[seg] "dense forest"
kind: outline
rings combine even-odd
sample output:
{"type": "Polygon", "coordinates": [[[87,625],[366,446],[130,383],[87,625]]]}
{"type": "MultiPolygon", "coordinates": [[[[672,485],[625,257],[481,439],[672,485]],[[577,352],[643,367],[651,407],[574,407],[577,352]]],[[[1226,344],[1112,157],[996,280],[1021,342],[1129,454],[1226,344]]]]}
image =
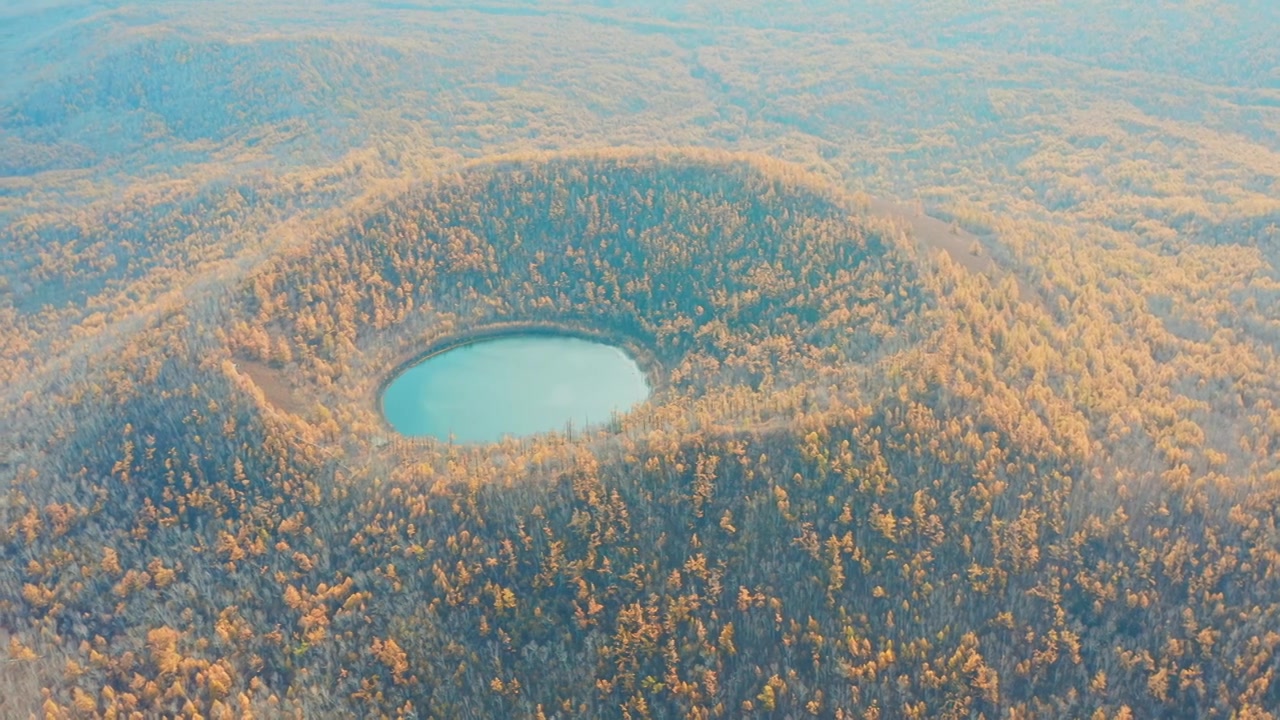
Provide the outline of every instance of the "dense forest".
{"type": "Polygon", "coordinates": [[[946,3],[848,8],[816,2],[783,14],[764,4],[496,2],[475,8],[399,4],[323,14],[282,3],[179,12],[150,2],[119,8],[0,9],[17,33],[0,47],[13,72],[0,93],[0,717],[1274,717],[1280,705],[1280,231],[1280,94],[1272,4],[1242,0],[1128,9],[1088,2],[1078,15],[1030,2],[965,13],[946,3]],[[441,343],[530,326],[605,338],[635,355],[655,382],[648,402],[602,426],[474,445],[397,436],[377,409],[387,378],[441,343]]]}

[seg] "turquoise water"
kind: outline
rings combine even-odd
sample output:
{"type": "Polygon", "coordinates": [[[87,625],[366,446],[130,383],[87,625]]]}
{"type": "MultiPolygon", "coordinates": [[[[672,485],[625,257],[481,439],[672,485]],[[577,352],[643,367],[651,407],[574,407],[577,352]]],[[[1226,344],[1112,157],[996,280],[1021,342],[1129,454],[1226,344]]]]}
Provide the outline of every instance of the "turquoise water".
{"type": "Polygon", "coordinates": [[[463,346],[423,360],[397,377],[385,390],[382,401],[385,416],[396,430],[405,436],[431,436],[460,443],[491,442],[508,435],[521,436],[565,429],[570,422],[575,430],[608,422],[614,412],[624,412],[647,398],[650,391],[646,378],[633,359],[617,347],[572,337],[527,335],[498,338],[463,346]]]}

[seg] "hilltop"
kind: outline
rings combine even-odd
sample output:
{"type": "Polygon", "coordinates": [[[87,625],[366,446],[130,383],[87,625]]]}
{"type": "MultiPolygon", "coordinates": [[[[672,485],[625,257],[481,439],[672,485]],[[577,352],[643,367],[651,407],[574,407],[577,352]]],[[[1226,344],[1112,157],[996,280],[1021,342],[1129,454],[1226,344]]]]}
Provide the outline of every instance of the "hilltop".
{"type": "Polygon", "coordinates": [[[1236,0],[1077,12],[1017,1],[980,13],[943,3],[857,8],[818,3],[780,13],[773,4],[491,2],[481,5],[239,3],[0,6],[0,169],[0,648],[0,715],[567,717],[1004,717],[1264,717],[1280,704],[1276,647],[1280,411],[1279,138],[1274,4],[1236,0]],[[376,395],[397,369],[444,344],[529,326],[605,338],[637,355],[655,379],[651,401],[602,428],[466,446],[397,437],[377,413],[376,395]]]}

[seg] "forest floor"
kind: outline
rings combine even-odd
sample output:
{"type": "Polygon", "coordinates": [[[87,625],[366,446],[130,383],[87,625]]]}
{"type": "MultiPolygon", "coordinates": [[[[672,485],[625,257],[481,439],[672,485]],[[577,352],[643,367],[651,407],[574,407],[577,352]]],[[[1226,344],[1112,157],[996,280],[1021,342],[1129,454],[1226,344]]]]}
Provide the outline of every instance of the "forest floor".
{"type": "Polygon", "coordinates": [[[262,391],[268,402],[280,411],[296,415],[304,410],[302,403],[297,399],[284,372],[265,363],[244,358],[237,358],[236,362],[237,368],[245,373],[262,391]]]}
{"type": "MultiPolygon", "coordinates": [[[[869,202],[869,210],[874,215],[887,218],[905,227],[920,247],[928,250],[945,252],[952,261],[971,272],[986,275],[994,285],[1012,271],[998,265],[990,255],[988,248],[993,239],[983,238],[956,224],[893,201],[873,197],[869,202]]],[[[1020,300],[1045,307],[1044,299],[1015,274],[1020,300]]]]}

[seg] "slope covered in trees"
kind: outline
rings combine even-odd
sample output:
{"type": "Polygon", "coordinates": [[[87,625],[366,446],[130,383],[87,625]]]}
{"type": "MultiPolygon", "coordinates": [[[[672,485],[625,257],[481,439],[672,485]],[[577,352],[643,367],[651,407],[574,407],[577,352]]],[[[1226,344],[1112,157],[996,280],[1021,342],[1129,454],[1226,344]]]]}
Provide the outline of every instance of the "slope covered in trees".
{"type": "Polygon", "coordinates": [[[286,368],[302,396],[311,398],[343,428],[366,426],[369,420],[349,411],[374,404],[361,401],[399,359],[427,350],[440,340],[506,324],[548,324],[599,332],[628,341],[655,358],[676,395],[813,384],[825,367],[860,361],[886,344],[903,345],[918,333],[916,317],[929,300],[920,288],[909,248],[895,231],[855,216],[856,206],[793,168],[720,154],[606,152],[541,161],[517,160],[484,163],[406,194],[336,234],[279,260],[251,279],[228,340],[238,356],[286,368]]]}
{"type": "Polygon", "coordinates": [[[1084,715],[1154,707],[1229,715],[1273,706],[1270,599],[1276,595],[1270,494],[1174,483],[1123,488],[1089,475],[1094,447],[1079,434],[1089,419],[998,369],[971,330],[978,294],[1006,323],[1024,311],[1011,284],[990,289],[941,258],[923,274],[895,227],[859,213],[857,203],[793,168],[714,153],[604,153],[483,163],[410,191],[261,269],[222,316],[177,315],[147,330],[117,362],[97,372],[40,461],[24,465],[4,507],[3,554],[21,573],[0,587],[0,617],[16,663],[58,658],[31,682],[52,688],[44,709],[57,712],[418,714],[424,716],[736,715],[969,716],[1016,708],[1038,715],[1084,715]],[[671,379],[654,401],[618,426],[583,438],[556,435],[478,448],[384,441],[365,393],[414,342],[525,320],[584,325],[648,346],[671,379]],[[306,410],[282,413],[235,363],[248,356],[287,372],[306,410]]]}
{"type": "Polygon", "coordinates": [[[1280,705],[1276,517],[1280,477],[1280,281],[1275,228],[1280,173],[1273,4],[1254,0],[1058,6],[1013,0],[977,12],[952,3],[870,4],[494,3],[102,5],[0,3],[0,227],[0,716],[725,717],[1270,717],[1280,705]],[[652,401],[598,432],[550,435],[477,447],[397,439],[375,411],[376,390],[391,371],[439,341],[534,324],[600,334],[640,352],[662,377],[652,401]]]}

